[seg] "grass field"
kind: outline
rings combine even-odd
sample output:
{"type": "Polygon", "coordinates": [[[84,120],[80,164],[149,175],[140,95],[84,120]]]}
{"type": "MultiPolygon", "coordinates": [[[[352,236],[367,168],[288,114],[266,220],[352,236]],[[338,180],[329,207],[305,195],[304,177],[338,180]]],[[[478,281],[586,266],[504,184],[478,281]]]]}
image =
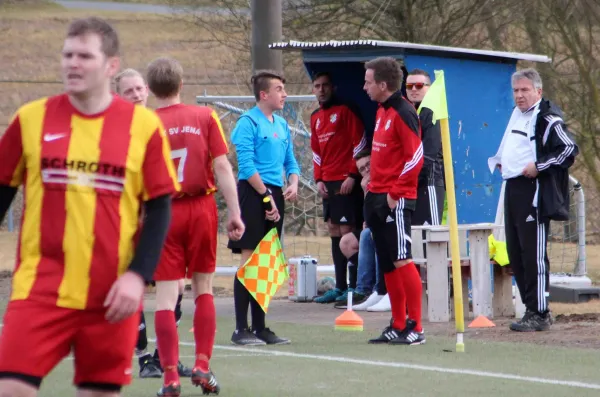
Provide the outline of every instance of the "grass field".
{"type": "Polygon", "coordinates": [[[209,6],[215,3],[211,0],[92,0],[90,1],[105,2],[127,3],[142,4],[160,5],[173,6],[209,6]]]}
{"type": "MultiPolygon", "coordinates": [[[[212,366],[222,386],[221,396],[291,397],[344,395],[349,396],[389,396],[393,395],[430,396],[476,396],[497,397],[510,395],[555,397],[568,395],[585,396],[597,396],[600,391],[597,374],[599,361],[597,351],[567,348],[542,347],[523,343],[487,342],[468,340],[466,354],[454,353],[454,339],[446,337],[429,337],[426,345],[411,347],[372,346],[365,343],[368,338],[377,335],[375,327],[361,333],[337,332],[330,326],[276,322],[269,324],[279,333],[292,339],[292,346],[247,348],[232,347],[229,342],[234,323],[230,317],[220,317],[212,366]]],[[[72,361],[66,360],[58,367],[42,385],[40,396],[71,395],[72,361]]],[[[133,397],[153,397],[160,386],[160,380],[147,380],[135,379],[122,395],[133,397]]],[[[191,326],[189,315],[182,319],[180,356],[183,362],[189,365],[193,363],[192,333],[187,332],[191,326]]],[[[184,379],[182,396],[198,396],[203,394],[184,379]]],[[[134,374],[139,369],[134,358],[134,374]]],[[[147,314],[148,323],[152,324],[152,316],[147,314]]]]}
{"type": "MultiPolygon", "coordinates": [[[[200,95],[206,89],[210,95],[245,95],[249,93],[246,83],[247,67],[235,70],[234,54],[231,49],[214,41],[215,37],[201,27],[190,24],[181,16],[157,15],[143,13],[103,12],[80,10],[67,10],[50,2],[27,0],[26,5],[20,2],[0,7],[0,45],[3,49],[3,55],[0,61],[0,126],[7,124],[9,118],[21,104],[33,99],[61,92],[59,57],[68,23],[74,18],[92,15],[104,17],[115,26],[119,33],[122,47],[122,68],[133,67],[143,72],[150,61],[159,56],[172,56],[180,61],[184,69],[184,83],[183,100],[194,104],[196,95],[200,95]],[[31,81],[40,81],[48,83],[27,83],[31,81]]],[[[148,104],[154,106],[153,97],[148,104]]]]}

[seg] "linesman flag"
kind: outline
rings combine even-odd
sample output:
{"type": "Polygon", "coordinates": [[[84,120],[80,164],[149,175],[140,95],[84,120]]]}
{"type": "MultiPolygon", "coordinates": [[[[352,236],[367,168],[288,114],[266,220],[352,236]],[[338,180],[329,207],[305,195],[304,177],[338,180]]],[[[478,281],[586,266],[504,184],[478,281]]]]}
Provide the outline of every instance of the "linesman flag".
{"type": "Polygon", "coordinates": [[[273,228],[261,241],[245,264],[238,269],[237,274],[237,278],[247,289],[254,298],[259,304],[265,313],[267,313],[270,301],[281,286],[285,283],[289,276],[288,270],[279,237],[276,228],[273,228]]]}

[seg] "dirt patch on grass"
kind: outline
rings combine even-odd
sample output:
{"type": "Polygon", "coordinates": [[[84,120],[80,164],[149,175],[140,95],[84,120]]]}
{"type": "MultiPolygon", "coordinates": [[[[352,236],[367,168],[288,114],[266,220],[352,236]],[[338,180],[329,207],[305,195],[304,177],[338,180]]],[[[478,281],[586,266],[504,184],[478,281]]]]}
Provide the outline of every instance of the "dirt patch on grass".
{"type": "Polygon", "coordinates": [[[594,323],[599,322],[600,318],[600,313],[585,313],[583,314],[579,314],[557,315],[555,319],[556,323],[566,323],[564,324],[581,322],[586,323],[594,323]]]}

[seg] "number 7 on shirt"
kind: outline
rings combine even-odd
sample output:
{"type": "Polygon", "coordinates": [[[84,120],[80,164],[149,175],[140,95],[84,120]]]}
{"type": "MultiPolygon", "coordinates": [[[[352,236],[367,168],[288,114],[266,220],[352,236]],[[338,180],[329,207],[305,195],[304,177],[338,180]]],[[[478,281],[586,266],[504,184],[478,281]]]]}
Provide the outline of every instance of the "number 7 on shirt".
{"type": "Polygon", "coordinates": [[[183,182],[184,178],[184,172],[185,164],[187,156],[187,148],[183,148],[181,149],[173,150],[171,153],[171,158],[177,166],[177,170],[178,182],[183,182]],[[179,161],[177,162],[177,158],[179,161]]]}

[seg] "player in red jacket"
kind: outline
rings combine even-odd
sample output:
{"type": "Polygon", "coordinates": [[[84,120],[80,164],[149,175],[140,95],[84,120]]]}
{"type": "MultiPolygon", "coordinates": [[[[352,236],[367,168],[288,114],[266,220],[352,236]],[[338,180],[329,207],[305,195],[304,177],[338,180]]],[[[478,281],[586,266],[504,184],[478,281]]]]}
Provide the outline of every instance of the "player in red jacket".
{"type": "MultiPolygon", "coordinates": [[[[315,299],[316,303],[346,302],[348,290],[356,289],[358,253],[348,260],[341,251],[340,242],[343,236],[354,231],[358,231],[358,239],[363,221],[363,194],[360,184],[360,176],[353,156],[367,146],[364,134],[364,126],[357,108],[353,105],[335,95],[331,77],[328,72],[319,72],[313,78],[313,91],[320,105],[311,115],[311,147],[313,152],[314,178],[323,201],[324,220],[328,223],[332,246],[332,253],[336,278],[336,287],[320,297],[315,299]],[[350,261],[350,284],[347,283],[347,267],[350,261]]],[[[355,296],[355,303],[361,303],[367,296],[355,296]]]]}
{"type": "Polygon", "coordinates": [[[402,70],[396,60],[390,57],[380,57],[366,63],[365,81],[364,88],[371,99],[379,103],[372,145],[371,166],[371,177],[365,202],[365,216],[374,238],[379,264],[384,273],[386,286],[390,297],[393,318],[390,325],[386,327],[380,336],[369,341],[371,343],[385,343],[407,345],[424,344],[425,340],[421,324],[421,296],[422,288],[420,275],[412,259],[411,250],[411,218],[416,206],[418,177],[423,164],[423,150],[419,118],[414,107],[401,93],[402,70]]]}
{"type": "Polygon", "coordinates": [[[184,69],[175,59],[159,58],[150,63],[147,73],[148,86],[157,99],[158,105],[156,112],[162,120],[170,142],[171,157],[174,161],[181,190],[173,200],[173,217],[160,262],[155,273],[157,304],[155,319],[155,328],[160,359],[164,374],[163,386],[159,392],[159,396],[179,397],[181,388],[178,371],[178,347],[179,343],[174,311],[177,301],[179,280],[186,276],[192,279],[192,288],[196,304],[193,323],[196,348],[196,359],[191,378],[193,384],[202,388],[204,394],[219,393],[220,387],[209,366],[216,330],[216,315],[212,292],[212,281],[216,266],[216,257],[218,222],[217,208],[214,194],[217,190],[215,182],[215,173],[218,180],[228,208],[227,230],[231,240],[239,240],[244,232],[244,225],[241,219],[236,186],[231,166],[227,158],[228,148],[218,115],[210,107],[182,104],[180,97],[184,69]]]}

